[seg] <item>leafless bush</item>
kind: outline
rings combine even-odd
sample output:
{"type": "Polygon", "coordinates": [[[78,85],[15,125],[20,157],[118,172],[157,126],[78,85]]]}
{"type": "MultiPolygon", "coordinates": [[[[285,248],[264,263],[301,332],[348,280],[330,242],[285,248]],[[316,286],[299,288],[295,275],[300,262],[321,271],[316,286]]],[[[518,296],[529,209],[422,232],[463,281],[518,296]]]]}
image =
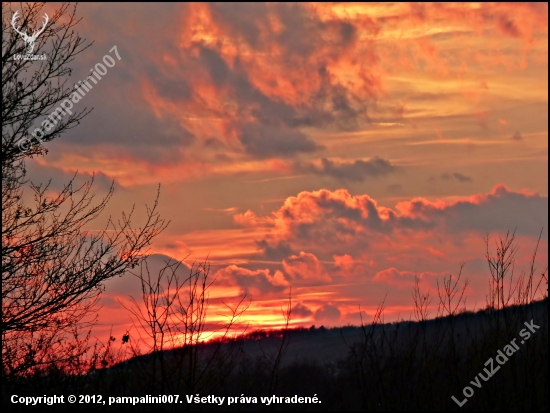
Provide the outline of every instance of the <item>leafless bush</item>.
{"type": "Polygon", "coordinates": [[[146,260],[140,267],[140,271],[132,274],[140,280],[142,292],[141,302],[131,296],[131,305],[124,307],[132,314],[137,338],[130,340],[133,356],[141,356],[142,370],[148,377],[158,391],[164,392],[170,384],[170,391],[185,391],[192,394],[199,388],[210,386],[223,376],[222,372],[232,370],[239,355],[234,346],[227,343],[231,330],[248,306],[244,304],[245,296],[234,306],[226,305],[229,311],[225,325],[218,332],[217,344],[207,348],[201,344],[206,338],[206,318],[209,305],[209,289],[213,283],[209,280],[210,265],[207,261],[191,266],[189,276],[181,276],[181,270],[185,267],[184,262],[168,260],[157,275],[152,275],[146,260]]]}

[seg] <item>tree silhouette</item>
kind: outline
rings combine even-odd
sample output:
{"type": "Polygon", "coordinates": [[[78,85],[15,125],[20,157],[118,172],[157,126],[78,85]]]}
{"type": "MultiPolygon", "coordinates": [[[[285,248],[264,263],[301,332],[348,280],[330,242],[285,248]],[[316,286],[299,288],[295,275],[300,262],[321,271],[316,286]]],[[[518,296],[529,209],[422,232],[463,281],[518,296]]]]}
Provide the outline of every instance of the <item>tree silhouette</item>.
{"type": "MultiPolygon", "coordinates": [[[[153,206],[147,209],[146,221],[136,229],[131,224],[134,208],[117,220],[109,218],[105,227],[98,231],[86,231],[87,225],[103,211],[113,194],[113,184],[101,200],[95,202],[92,190],[94,179],[76,186],[76,175],[55,195],[49,185],[35,185],[26,179],[25,158],[45,155],[47,151],[42,144],[55,138],[78,124],[90,111],[85,108],[61,119],[37,141],[28,133],[37,121],[70,95],[74,87],[67,78],[71,75],[70,62],[90,45],[73,30],[80,20],[76,18],[76,8],[63,3],[54,13],[35,44],[35,54],[47,53],[48,59],[43,61],[22,60],[16,56],[25,53],[26,44],[11,26],[14,8],[3,5],[2,36],[2,330],[2,375],[4,379],[70,363],[87,351],[86,342],[78,338],[79,330],[89,322],[105,280],[123,274],[146,258],[151,240],[168,225],[157,213],[158,194],[153,206]]],[[[18,17],[19,32],[31,32],[43,22],[43,3],[23,4],[18,17]]]]}

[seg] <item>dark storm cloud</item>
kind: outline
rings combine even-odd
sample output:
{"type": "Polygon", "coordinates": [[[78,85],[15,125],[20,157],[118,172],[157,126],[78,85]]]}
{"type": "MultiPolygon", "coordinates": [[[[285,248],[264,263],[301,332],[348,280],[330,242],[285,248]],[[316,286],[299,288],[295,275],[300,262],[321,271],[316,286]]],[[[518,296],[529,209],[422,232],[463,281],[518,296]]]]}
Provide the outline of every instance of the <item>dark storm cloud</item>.
{"type": "Polygon", "coordinates": [[[193,89],[186,79],[169,70],[162,66],[159,66],[151,62],[144,67],[144,71],[149,81],[155,85],[157,91],[161,97],[173,102],[184,102],[193,98],[193,89]]]}
{"type": "Polygon", "coordinates": [[[463,183],[467,182],[471,182],[474,180],[470,177],[457,172],[456,172],[454,173],[453,174],[454,178],[460,182],[464,182],[463,183]]]}
{"type": "Polygon", "coordinates": [[[258,158],[292,156],[296,154],[312,152],[322,148],[297,128],[304,126],[320,126],[333,123],[344,129],[353,127],[359,119],[365,119],[367,102],[373,95],[367,91],[366,96],[358,96],[348,88],[341,85],[326,69],[327,63],[337,59],[357,40],[357,29],[352,23],[338,20],[323,21],[305,5],[280,3],[261,4],[257,3],[212,3],[208,6],[217,25],[230,36],[244,42],[261,55],[272,55],[274,46],[283,52],[277,54],[280,61],[273,63],[281,64],[291,70],[297,70],[319,77],[317,90],[311,90],[307,100],[297,103],[286,103],[261,91],[252,84],[249,65],[237,56],[231,68],[218,51],[210,47],[197,46],[201,48],[199,55],[213,82],[219,88],[224,87],[224,91],[228,90],[237,105],[240,116],[232,120],[232,128],[237,134],[246,152],[258,158]],[[280,28],[276,30],[272,27],[273,18],[280,23],[280,28]]]}
{"type": "Polygon", "coordinates": [[[159,96],[174,102],[189,100],[192,96],[192,89],[185,79],[150,58],[160,50],[176,55],[178,50],[174,42],[166,38],[166,32],[176,32],[179,14],[186,6],[171,4],[162,5],[142,3],[130,9],[122,3],[81,4],[79,8],[85,17],[84,35],[96,43],[74,60],[72,79],[75,83],[89,74],[89,68],[100,62],[104,55],[115,56],[110,50],[115,44],[121,57],[95,85],[92,81],[93,88],[75,105],[75,109],[93,108],[92,112],[83,120],[78,128],[69,131],[61,138],[64,144],[86,146],[100,145],[111,148],[119,155],[146,160],[151,163],[172,162],[180,161],[182,154],[195,138],[174,116],[168,114],[161,118],[153,112],[141,93],[141,80],[145,78],[154,85],[159,96]],[[143,35],[139,27],[147,27],[147,36],[143,35]],[[94,27],[94,31],[86,33],[86,27],[94,27]],[[160,17],[155,19],[149,18],[154,14],[160,17]]]}
{"type": "Polygon", "coordinates": [[[294,316],[303,317],[303,318],[311,316],[313,313],[310,308],[300,303],[296,304],[291,310],[291,314],[294,316]]]}
{"type": "Polygon", "coordinates": [[[241,141],[248,153],[262,158],[266,157],[283,156],[291,156],[301,152],[304,153],[312,152],[320,148],[303,133],[296,129],[289,128],[281,125],[275,126],[267,126],[256,123],[254,124],[247,124],[243,126],[241,141]]]}
{"type": "Polygon", "coordinates": [[[195,140],[195,136],[184,128],[175,118],[168,116],[163,119],[157,118],[148,108],[118,96],[113,97],[107,100],[90,96],[89,103],[95,106],[93,112],[81,122],[83,126],[76,131],[70,131],[63,137],[63,141],[70,145],[81,145],[85,146],[100,145],[107,145],[118,148],[119,152],[124,153],[156,163],[176,162],[180,160],[185,148],[195,140]]]}
{"type": "MultiPolygon", "coordinates": [[[[464,201],[460,201],[441,207],[423,200],[414,200],[407,203],[406,209],[409,215],[445,225],[449,232],[454,233],[472,230],[484,234],[495,231],[504,232],[517,228],[518,233],[533,236],[538,235],[542,228],[548,228],[548,198],[535,194],[527,194],[509,191],[504,185],[497,185],[491,193],[476,196],[464,201]]],[[[546,231],[545,237],[549,236],[546,231]]]]}
{"type": "Polygon", "coordinates": [[[341,316],[341,312],[337,306],[327,303],[320,308],[316,310],[314,317],[317,322],[331,322],[338,321],[341,316]]]}
{"type": "Polygon", "coordinates": [[[388,175],[397,171],[399,168],[387,160],[376,156],[367,161],[359,160],[352,162],[335,162],[325,158],[321,159],[321,166],[317,166],[312,163],[297,163],[295,167],[298,172],[330,176],[337,179],[357,182],[361,182],[369,178],[375,178],[388,175]]]}
{"type": "MultiPolygon", "coordinates": [[[[257,158],[293,157],[298,154],[315,152],[323,148],[300,129],[306,126],[315,127],[334,125],[341,129],[353,129],[359,120],[367,120],[367,106],[376,96],[377,81],[363,70],[364,85],[360,88],[343,85],[329,68],[350,53],[358,38],[356,23],[340,18],[323,19],[306,4],[268,3],[141,4],[132,8],[116,3],[100,5],[82,5],[88,24],[95,31],[86,34],[97,41],[82,59],[76,59],[74,69],[75,81],[88,75],[90,70],[115,43],[122,57],[82,103],[82,107],[94,107],[90,123],[84,123],[77,133],[68,132],[66,142],[76,145],[107,144],[116,148],[117,153],[153,163],[181,161],[193,141],[212,139],[212,132],[206,136],[178,114],[166,112],[165,108],[182,108],[190,119],[215,118],[224,122],[217,139],[227,140],[236,135],[246,153],[257,158]],[[235,56],[227,57],[221,42],[205,42],[203,38],[193,39],[193,30],[187,31],[198,15],[209,13],[206,30],[213,30],[232,44],[245,44],[258,58],[252,59],[238,51],[235,56]],[[283,73],[292,73],[290,95],[298,93],[299,99],[287,99],[285,89],[279,87],[265,88],[274,81],[264,77],[265,70],[258,70],[258,62],[283,73]],[[203,95],[209,82],[219,98],[214,105],[203,95]],[[313,81],[303,90],[301,76],[311,77],[313,81]],[[227,103],[231,110],[227,112],[219,102],[227,103]]],[[[235,146],[227,145],[225,151],[240,150],[235,146]]],[[[375,24],[365,24],[362,30],[367,29],[375,24]]],[[[209,151],[216,149],[206,145],[209,151]]]]}
{"type": "Polygon", "coordinates": [[[289,244],[284,242],[279,242],[273,246],[269,244],[265,239],[260,241],[256,241],[256,245],[261,249],[264,256],[269,259],[276,261],[280,261],[286,258],[295,253],[289,244]]]}
{"type": "Polygon", "coordinates": [[[473,182],[473,178],[470,177],[460,173],[459,172],[455,172],[451,174],[447,172],[446,172],[441,175],[441,179],[448,181],[452,179],[454,179],[462,183],[473,182]]]}
{"type": "Polygon", "coordinates": [[[285,48],[289,60],[294,56],[302,58],[311,56],[322,45],[323,37],[329,31],[336,34],[330,41],[331,45],[337,47],[347,47],[355,41],[357,36],[357,29],[351,22],[333,20],[322,21],[318,15],[311,13],[306,4],[296,3],[225,3],[219,2],[208,4],[218,24],[228,29],[230,33],[240,38],[256,49],[264,48],[267,43],[275,42],[285,48]],[[275,17],[282,23],[281,29],[276,31],[271,29],[270,19],[275,17]]]}
{"type": "Polygon", "coordinates": [[[200,47],[201,64],[208,69],[211,80],[218,88],[225,87],[231,90],[239,105],[240,111],[245,112],[250,111],[256,120],[252,121],[236,119],[232,119],[232,125],[246,152],[259,158],[280,157],[292,156],[298,153],[309,153],[321,148],[295,126],[308,122],[299,116],[295,109],[284,103],[273,100],[261,92],[251,84],[245,71],[237,64],[232,70],[216,50],[200,47]]]}
{"type": "MultiPolygon", "coordinates": [[[[41,165],[35,162],[29,161],[25,166],[27,173],[27,178],[35,184],[47,185],[50,180],[49,190],[61,192],[70,181],[74,178],[73,187],[78,188],[93,179],[94,188],[107,193],[113,184],[113,180],[100,171],[94,174],[88,173],[77,173],[70,171],[66,171],[46,165],[41,165]]],[[[115,191],[122,190],[114,181],[114,187],[115,191]]]]}

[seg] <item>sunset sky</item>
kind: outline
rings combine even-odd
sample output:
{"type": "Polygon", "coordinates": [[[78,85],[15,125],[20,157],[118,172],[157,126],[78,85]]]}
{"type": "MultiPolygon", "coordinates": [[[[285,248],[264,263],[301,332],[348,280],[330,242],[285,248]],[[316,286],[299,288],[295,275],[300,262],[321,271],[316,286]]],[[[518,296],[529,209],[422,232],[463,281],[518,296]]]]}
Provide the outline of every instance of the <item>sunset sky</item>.
{"type": "MultiPolygon", "coordinates": [[[[210,257],[212,279],[210,323],[223,321],[224,303],[234,303],[245,294],[250,306],[241,320],[249,329],[279,327],[283,322],[282,311],[292,287],[292,326],[359,324],[359,305],[367,323],[385,296],[386,321],[411,318],[413,277],[418,274],[423,290],[432,290],[433,306],[437,306],[436,282],[449,273],[456,275],[461,261],[466,261],[462,277],[468,277],[467,307],[484,308],[489,276],[483,237],[515,230],[520,245],[515,271],[525,270],[540,232],[544,228],[536,267],[541,271],[547,266],[548,224],[548,7],[546,3],[357,4],[259,3],[239,4],[85,3],[78,5],[79,34],[95,43],[74,60],[74,81],[85,78],[115,44],[122,58],[77,105],[94,109],[78,126],[46,145],[49,155],[29,161],[30,178],[37,181],[52,178],[54,187],[68,181],[77,170],[84,180],[96,173],[96,194],[105,194],[114,179],[116,193],[94,229],[101,229],[110,213],[115,217],[137,205],[136,226],[161,183],[160,213],[172,222],[151,246],[151,268],[158,268],[169,256],[190,263],[210,257]]],[[[128,330],[132,320],[119,302],[141,295],[139,284],[130,276],[108,281],[97,328],[118,333],[128,330]]]]}

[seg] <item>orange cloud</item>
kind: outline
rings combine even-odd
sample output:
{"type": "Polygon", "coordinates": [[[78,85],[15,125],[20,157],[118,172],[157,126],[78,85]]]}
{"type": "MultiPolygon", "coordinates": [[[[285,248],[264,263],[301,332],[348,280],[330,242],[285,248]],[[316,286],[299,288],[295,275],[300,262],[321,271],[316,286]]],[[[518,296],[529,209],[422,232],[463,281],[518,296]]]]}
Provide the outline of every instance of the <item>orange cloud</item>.
{"type": "Polygon", "coordinates": [[[335,266],[344,270],[348,271],[352,269],[354,265],[354,261],[352,257],[348,254],[345,254],[341,256],[335,255],[333,256],[335,264],[335,266]]]}
{"type": "Polygon", "coordinates": [[[246,212],[234,215],[233,218],[235,223],[241,226],[246,227],[251,227],[255,228],[262,227],[273,227],[274,223],[273,219],[269,217],[260,217],[256,215],[253,211],[247,210],[246,212]]]}
{"type": "Polygon", "coordinates": [[[283,261],[283,267],[286,273],[296,282],[305,282],[305,283],[313,281],[318,282],[322,282],[331,281],[324,266],[314,254],[308,253],[302,251],[297,255],[293,255],[284,260],[283,261]]]}
{"type": "Polygon", "coordinates": [[[480,237],[492,232],[503,233],[517,226],[518,235],[537,237],[541,227],[545,227],[548,198],[535,193],[514,192],[499,184],[490,193],[480,194],[448,201],[431,201],[424,198],[414,198],[410,201],[399,201],[394,209],[381,206],[368,195],[352,195],[345,189],[334,190],[303,191],[295,197],[288,197],[280,208],[270,215],[262,216],[251,213],[238,215],[237,222],[264,231],[263,241],[255,241],[262,251],[259,256],[268,257],[275,262],[283,258],[285,271],[292,277],[312,278],[310,274],[316,274],[320,281],[328,275],[331,279],[369,276],[375,267],[393,262],[414,262],[415,257],[437,258],[439,263],[454,257],[451,251],[457,249],[456,241],[461,244],[464,237],[480,237]],[[328,271],[321,261],[334,261],[334,270],[328,271]],[[292,251],[301,251],[299,255],[292,251]]]}
{"type": "Polygon", "coordinates": [[[243,292],[248,294],[253,297],[260,296],[273,292],[280,292],[287,288],[289,284],[281,271],[275,271],[272,275],[268,269],[258,270],[251,270],[233,265],[231,265],[216,272],[214,277],[219,280],[222,285],[234,285],[240,287],[243,292]]]}
{"type": "Polygon", "coordinates": [[[400,271],[393,267],[377,272],[373,279],[374,282],[390,284],[398,287],[399,288],[410,288],[414,286],[416,275],[421,280],[427,280],[428,277],[440,277],[444,275],[443,273],[424,272],[418,273],[413,272],[409,271],[400,271]]]}

